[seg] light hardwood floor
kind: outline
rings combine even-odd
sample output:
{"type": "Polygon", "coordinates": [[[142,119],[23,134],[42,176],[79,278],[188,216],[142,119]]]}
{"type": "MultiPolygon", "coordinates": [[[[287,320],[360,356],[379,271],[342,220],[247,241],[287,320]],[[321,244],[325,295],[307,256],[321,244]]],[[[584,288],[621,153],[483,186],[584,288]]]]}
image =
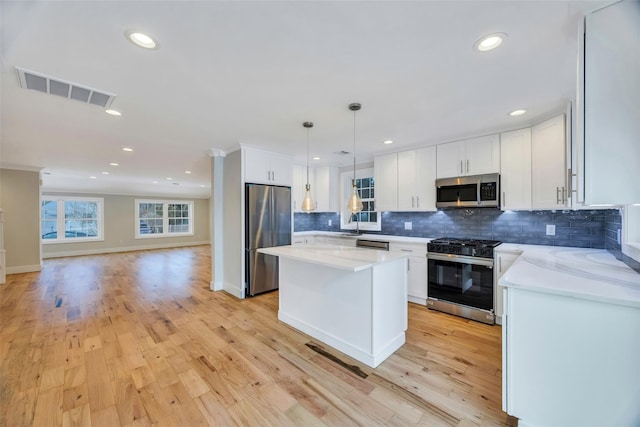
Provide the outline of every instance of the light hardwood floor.
{"type": "Polygon", "coordinates": [[[501,411],[501,327],[489,326],[429,310],[410,303],[407,344],[374,370],[277,321],[278,293],[274,292],[241,301],[223,292],[210,292],[210,246],[198,247],[45,260],[42,272],[10,275],[0,289],[1,341],[0,345],[1,425],[16,426],[326,426],[492,426],[513,425],[513,420],[501,411]]]}

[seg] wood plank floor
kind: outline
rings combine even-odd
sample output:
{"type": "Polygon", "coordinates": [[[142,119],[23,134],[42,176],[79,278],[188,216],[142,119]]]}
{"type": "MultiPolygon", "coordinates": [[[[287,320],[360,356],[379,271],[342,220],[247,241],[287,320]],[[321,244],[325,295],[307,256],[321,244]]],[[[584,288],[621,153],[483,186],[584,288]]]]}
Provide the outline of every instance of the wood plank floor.
{"type": "Polygon", "coordinates": [[[1,424],[5,426],[356,426],[512,426],[514,420],[501,411],[501,327],[489,326],[410,305],[407,344],[374,370],[277,321],[278,293],[274,292],[241,301],[223,292],[210,292],[211,262],[209,245],[197,247],[45,260],[42,272],[10,275],[0,289],[1,340],[0,345],[1,424]]]}

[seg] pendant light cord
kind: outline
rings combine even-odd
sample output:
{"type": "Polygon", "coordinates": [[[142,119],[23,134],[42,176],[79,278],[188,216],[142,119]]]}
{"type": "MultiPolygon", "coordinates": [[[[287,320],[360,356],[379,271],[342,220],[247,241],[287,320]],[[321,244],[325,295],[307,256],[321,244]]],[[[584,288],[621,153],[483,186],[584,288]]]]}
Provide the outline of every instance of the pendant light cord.
{"type": "Polygon", "coordinates": [[[356,111],[358,110],[353,110],[353,120],[354,124],[353,129],[353,178],[352,185],[355,186],[356,184],[356,111]]]}
{"type": "Polygon", "coordinates": [[[308,189],[309,183],[309,127],[307,127],[307,156],[306,179],[306,185],[308,189]]]}

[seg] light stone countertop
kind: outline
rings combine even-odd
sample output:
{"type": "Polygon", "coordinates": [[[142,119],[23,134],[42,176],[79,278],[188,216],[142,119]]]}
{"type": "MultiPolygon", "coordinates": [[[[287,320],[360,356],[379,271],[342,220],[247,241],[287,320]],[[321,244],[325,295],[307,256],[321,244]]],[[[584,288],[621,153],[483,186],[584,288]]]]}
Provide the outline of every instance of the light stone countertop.
{"type": "Polygon", "coordinates": [[[499,280],[500,286],[524,289],[540,292],[640,308],[640,275],[604,249],[590,249],[504,243],[496,248],[497,252],[522,253],[499,280]]]}
{"type": "Polygon", "coordinates": [[[258,249],[258,252],[281,257],[286,258],[303,261],[332,268],[356,272],[368,269],[378,264],[393,261],[398,259],[407,258],[407,253],[396,251],[385,251],[334,245],[312,245],[286,246],[282,246],[258,249]]]}
{"type": "Polygon", "coordinates": [[[430,241],[434,239],[430,238],[426,238],[394,235],[371,234],[365,233],[357,235],[354,233],[350,233],[347,231],[338,232],[324,231],[305,231],[301,232],[294,232],[293,236],[315,235],[320,236],[342,237],[354,239],[361,239],[385,241],[400,243],[418,243],[426,245],[430,241]]]}

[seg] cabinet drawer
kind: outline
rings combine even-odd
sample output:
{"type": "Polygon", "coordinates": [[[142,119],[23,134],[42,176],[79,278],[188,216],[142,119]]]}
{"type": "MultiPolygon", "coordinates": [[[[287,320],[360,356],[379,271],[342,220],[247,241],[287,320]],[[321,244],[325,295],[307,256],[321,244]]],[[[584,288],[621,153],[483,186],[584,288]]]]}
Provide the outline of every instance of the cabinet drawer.
{"type": "Polygon", "coordinates": [[[418,243],[393,243],[393,241],[390,245],[390,250],[394,251],[408,252],[410,256],[426,257],[427,249],[427,245],[418,243]]]}

